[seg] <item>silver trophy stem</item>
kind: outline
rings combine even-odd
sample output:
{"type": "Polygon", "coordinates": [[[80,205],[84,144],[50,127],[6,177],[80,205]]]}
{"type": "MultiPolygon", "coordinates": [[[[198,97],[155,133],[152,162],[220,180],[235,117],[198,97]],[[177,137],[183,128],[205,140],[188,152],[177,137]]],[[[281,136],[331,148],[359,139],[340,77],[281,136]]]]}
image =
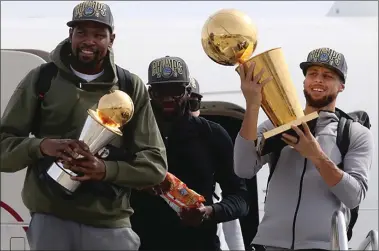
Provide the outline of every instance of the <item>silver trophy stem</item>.
{"type": "MultiPolygon", "coordinates": [[[[114,137],[118,135],[122,137],[122,133],[119,130],[103,125],[97,117],[95,112],[91,110],[88,110],[89,115],[86,120],[81,133],[79,139],[85,143],[89,146],[89,151],[93,154],[95,154],[106,145],[110,143],[114,137]]],[[[47,174],[56,182],[62,186],[68,191],[73,192],[79,187],[81,182],[72,180],[70,176],[77,176],[77,174],[69,170],[62,167],[57,163],[53,163],[47,170],[47,174]]],[[[84,156],[80,156],[76,158],[80,158],[84,156]]]]}
{"type": "Polygon", "coordinates": [[[96,153],[102,148],[110,142],[116,135],[116,134],[92,118],[92,116],[88,116],[84,125],[81,133],[79,139],[80,140],[86,143],[89,147],[89,151],[94,154],[96,153]]]}

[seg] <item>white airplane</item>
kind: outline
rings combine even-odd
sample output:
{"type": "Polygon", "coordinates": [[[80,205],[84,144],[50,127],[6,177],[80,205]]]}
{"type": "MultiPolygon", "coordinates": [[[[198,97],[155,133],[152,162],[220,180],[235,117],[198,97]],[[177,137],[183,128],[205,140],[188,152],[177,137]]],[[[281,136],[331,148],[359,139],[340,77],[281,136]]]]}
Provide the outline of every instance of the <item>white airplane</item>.
{"type": "MultiPolygon", "coordinates": [[[[258,28],[259,40],[255,55],[271,48],[282,47],[285,54],[291,76],[301,98],[302,89],[303,76],[298,64],[305,60],[309,51],[318,47],[330,47],[344,54],[349,68],[346,89],[338,98],[337,104],[343,111],[365,110],[370,116],[376,147],[378,146],[378,22],[377,13],[366,15],[362,7],[341,5],[337,3],[324,18],[265,18],[253,19],[258,28]],[[353,9],[359,9],[359,15],[353,9]]],[[[114,46],[116,63],[140,76],[143,80],[147,81],[147,70],[149,62],[154,59],[166,55],[182,57],[188,64],[192,75],[199,81],[204,97],[201,115],[222,124],[234,140],[241,125],[244,113],[244,99],[240,90],[239,77],[234,68],[218,65],[209,59],[203,51],[200,41],[201,28],[206,20],[182,20],[177,17],[165,17],[157,22],[157,18],[144,17],[132,22],[121,16],[116,19],[116,38],[114,46]]],[[[48,53],[62,40],[68,35],[67,19],[18,18],[1,20],[1,115],[13,92],[20,81],[31,69],[49,60],[48,53]]],[[[25,232],[31,218],[20,197],[26,169],[15,173],[1,173],[1,250],[29,250],[25,232]]],[[[360,207],[358,220],[354,228],[354,235],[348,246],[355,250],[366,237],[369,230],[378,229],[378,159],[376,155],[372,164],[368,194],[360,207]]],[[[253,237],[263,214],[265,191],[269,168],[263,168],[256,177],[249,181],[249,185],[254,192],[249,219],[249,224],[244,226],[253,237]]],[[[260,114],[260,122],[267,119],[263,111],[260,114]]],[[[372,8],[366,8],[369,13],[372,8]]],[[[303,106],[305,101],[301,99],[303,106]]]]}

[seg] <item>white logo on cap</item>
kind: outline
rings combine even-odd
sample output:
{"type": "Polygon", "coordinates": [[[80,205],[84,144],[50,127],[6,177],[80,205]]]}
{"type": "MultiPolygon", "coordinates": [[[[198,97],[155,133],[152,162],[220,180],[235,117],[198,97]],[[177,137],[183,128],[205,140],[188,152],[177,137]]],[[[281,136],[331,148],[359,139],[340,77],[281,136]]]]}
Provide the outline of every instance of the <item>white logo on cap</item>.
{"type": "Polygon", "coordinates": [[[158,78],[168,78],[172,76],[177,77],[183,74],[183,65],[182,61],[180,61],[174,58],[162,58],[151,63],[151,75],[152,77],[156,76],[158,78]]]}
{"type": "Polygon", "coordinates": [[[104,17],[107,15],[107,5],[105,5],[105,4],[93,1],[86,1],[81,3],[74,8],[74,18],[80,18],[83,16],[90,16],[95,15],[96,17],[100,17],[100,15],[104,17]]]}

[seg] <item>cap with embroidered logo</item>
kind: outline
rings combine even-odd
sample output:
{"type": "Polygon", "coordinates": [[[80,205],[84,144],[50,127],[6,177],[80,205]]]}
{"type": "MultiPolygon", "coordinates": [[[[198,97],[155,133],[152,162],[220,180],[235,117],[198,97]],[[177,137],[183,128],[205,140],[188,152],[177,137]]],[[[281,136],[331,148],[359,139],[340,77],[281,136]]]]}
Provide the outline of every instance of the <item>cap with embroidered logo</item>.
{"type": "Polygon", "coordinates": [[[101,23],[107,25],[111,30],[112,33],[114,29],[114,20],[111,11],[110,7],[106,4],[95,1],[84,1],[74,7],[72,16],[72,20],[67,23],[67,26],[71,27],[75,27],[79,22],[87,21],[91,21],[101,23]]]}
{"type": "Polygon", "coordinates": [[[332,70],[338,74],[341,78],[344,83],[345,83],[347,76],[347,64],[344,55],[332,49],[328,48],[320,48],[313,50],[308,54],[307,61],[300,63],[300,67],[302,70],[305,77],[306,72],[309,67],[316,65],[328,68],[332,70]]]}
{"type": "Polygon", "coordinates": [[[188,85],[190,82],[189,70],[187,65],[184,60],[178,57],[172,57],[168,56],[160,58],[154,60],[149,64],[148,71],[148,85],[159,83],[183,83],[188,85]]]}

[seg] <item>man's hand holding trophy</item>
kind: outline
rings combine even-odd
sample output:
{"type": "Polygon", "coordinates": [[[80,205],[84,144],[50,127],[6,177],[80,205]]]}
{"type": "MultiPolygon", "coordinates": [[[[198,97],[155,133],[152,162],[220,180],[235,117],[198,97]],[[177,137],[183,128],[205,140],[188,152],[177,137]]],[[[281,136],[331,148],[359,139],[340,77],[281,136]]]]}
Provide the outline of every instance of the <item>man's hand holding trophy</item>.
{"type": "Polygon", "coordinates": [[[100,98],[96,111],[88,109],[88,116],[86,120],[80,136],[78,140],[44,139],[41,144],[41,152],[48,156],[56,157],[57,161],[50,166],[47,171],[47,175],[57,183],[69,194],[73,193],[79,186],[82,181],[93,180],[97,181],[102,180],[105,176],[105,164],[102,159],[95,157],[99,150],[111,142],[114,137],[123,135],[121,128],[130,121],[134,113],[134,105],[132,100],[129,95],[122,91],[118,90],[114,90],[100,98]]]}
{"type": "Polygon", "coordinates": [[[43,140],[40,145],[40,149],[42,153],[46,156],[55,157],[63,161],[72,161],[72,159],[77,158],[82,151],[88,151],[89,149],[87,145],[83,142],[75,139],[49,139],[49,138],[43,140]]]}
{"type": "Polygon", "coordinates": [[[276,151],[281,150],[286,144],[282,139],[282,134],[286,133],[297,137],[296,132],[291,128],[292,124],[301,128],[303,122],[307,123],[312,128],[318,117],[317,112],[305,115],[297,95],[295,87],[293,83],[281,48],[270,49],[251,58],[256,49],[258,42],[257,30],[251,19],[245,14],[237,10],[229,9],[223,9],[210,16],[204,25],[202,30],[201,39],[203,49],[210,59],[221,65],[228,66],[233,66],[240,64],[236,69],[240,76],[241,80],[241,89],[245,97],[247,106],[245,110],[262,108],[270,121],[271,121],[275,128],[264,133],[258,151],[261,156],[276,151]]]}
{"type": "Polygon", "coordinates": [[[273,79],[272,76],[268,77],[265,80],[261,80],[264,72],[266,71],[263,67],[260,72],[254,75],[254,71],[256,63],[252,62],[249,67],[247,73],[245,73],[245,69],[242,63],[239,68],[240,73],[241,85],[241,89],[246,99],[246,105],[251,107],[251,106],[259,108],[262,103],[262,91],[263,87],[273,79]]]}

